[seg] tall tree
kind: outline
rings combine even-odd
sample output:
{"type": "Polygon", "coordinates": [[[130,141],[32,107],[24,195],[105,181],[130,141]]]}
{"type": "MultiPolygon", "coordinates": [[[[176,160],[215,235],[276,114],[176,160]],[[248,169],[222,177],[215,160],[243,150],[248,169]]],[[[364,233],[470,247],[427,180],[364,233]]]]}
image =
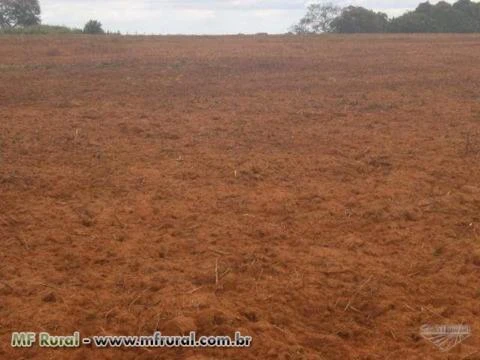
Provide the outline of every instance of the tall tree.
{"type": "Polygon", "coordinates": [[[332,29],[331,26],[332,21],[336,18],[341,11],[341,8],[331,3],[321,3],[317,4],[312,4],[308,7],[306,15],[300,20],[298,24],[294,25],[292,29],[295,33],[303,34],[314,33],[324,33],[331,32],[332,29]]]}
{"type": "Polygon", "coordinates": [[[0,28],[5,29],[35,25],[40,24],[41,21],[40,16],[41,10],[38,0],[0,0],[0,28]]]}

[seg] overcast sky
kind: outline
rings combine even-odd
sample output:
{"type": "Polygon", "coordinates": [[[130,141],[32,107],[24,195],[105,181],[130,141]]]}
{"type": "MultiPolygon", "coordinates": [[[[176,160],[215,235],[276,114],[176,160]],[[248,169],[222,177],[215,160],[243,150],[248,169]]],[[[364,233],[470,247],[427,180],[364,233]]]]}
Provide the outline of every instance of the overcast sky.
{"type": "MultiPolygon", "coordinates": [[[[43,23],[81,27],[90,19],[97,19],[101,21],[105,29],[133,34],[229,34],[266,32],[271,33],[283,33],[305,13],[305,7],[313,1],[295,0],[100,0],[40,0],[43,23]]],[[[421,0],[332,0],[339,5],[354,4],[385,12],[392,16],[396,16],[410,9],[414,9],[421,0]]]]}

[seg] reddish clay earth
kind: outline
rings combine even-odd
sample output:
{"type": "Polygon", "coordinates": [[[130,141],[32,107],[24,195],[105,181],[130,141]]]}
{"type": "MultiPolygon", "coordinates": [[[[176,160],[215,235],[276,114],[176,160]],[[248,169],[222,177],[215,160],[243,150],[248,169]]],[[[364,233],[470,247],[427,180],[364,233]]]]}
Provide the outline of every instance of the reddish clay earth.
{"type": "Polygon", "coordinates": [[[480,36],[428,36],[234,37],[0,37],[0,359],[480,359],[480,90],[480,36]],[[194,350],[81,348],[75,350],[11,349],[11,331],[45,331],[62,336],[78,330],[84,335],[146,335],[158,330],[170,335],[193,331],[206,335],[242,333],[254,337],[251,349],[194,350]],[[446,355],[418,335],[422,324],[470,324],[473,335],[446,355]]]}

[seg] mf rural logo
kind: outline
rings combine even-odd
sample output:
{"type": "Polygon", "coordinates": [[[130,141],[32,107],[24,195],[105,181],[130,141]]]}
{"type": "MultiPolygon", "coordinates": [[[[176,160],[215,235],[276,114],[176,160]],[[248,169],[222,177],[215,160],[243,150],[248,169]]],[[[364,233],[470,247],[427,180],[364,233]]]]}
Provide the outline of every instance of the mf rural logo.
{"type": "Polygon", "coordinates": [[[471,330],[470,326],[464,325],[423,325],[420,329],[420,334],[423,338],[427,340],[437,347],[440,351],[445,352],[450,350],[462,342],[466,339],[471,336],[471,330]]]}

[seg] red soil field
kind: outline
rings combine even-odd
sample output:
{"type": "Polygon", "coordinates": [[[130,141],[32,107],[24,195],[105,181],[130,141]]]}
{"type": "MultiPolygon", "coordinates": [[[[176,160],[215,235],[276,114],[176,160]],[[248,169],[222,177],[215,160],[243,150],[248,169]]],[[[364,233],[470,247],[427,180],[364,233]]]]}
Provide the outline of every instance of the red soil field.
{"type": "Polygon", "coordinates": [[[0,359],[480,359],[480,65],[480,37],[467,35],[365,36],[94,37],[74,36],[0,36],[0,359]],[[235,330],[254,338],[249,349],[100,349],[86,346],[78,349],[11,348],[12,331],[45,331],[60,336],[78,331],[83,335],[149,335],[158,330],[166,334],[234,335],[235,330]],[[464,324],[472,327],[472,336],[446,354],[421,337],[418,329],[425,324],[464,324]]]}

